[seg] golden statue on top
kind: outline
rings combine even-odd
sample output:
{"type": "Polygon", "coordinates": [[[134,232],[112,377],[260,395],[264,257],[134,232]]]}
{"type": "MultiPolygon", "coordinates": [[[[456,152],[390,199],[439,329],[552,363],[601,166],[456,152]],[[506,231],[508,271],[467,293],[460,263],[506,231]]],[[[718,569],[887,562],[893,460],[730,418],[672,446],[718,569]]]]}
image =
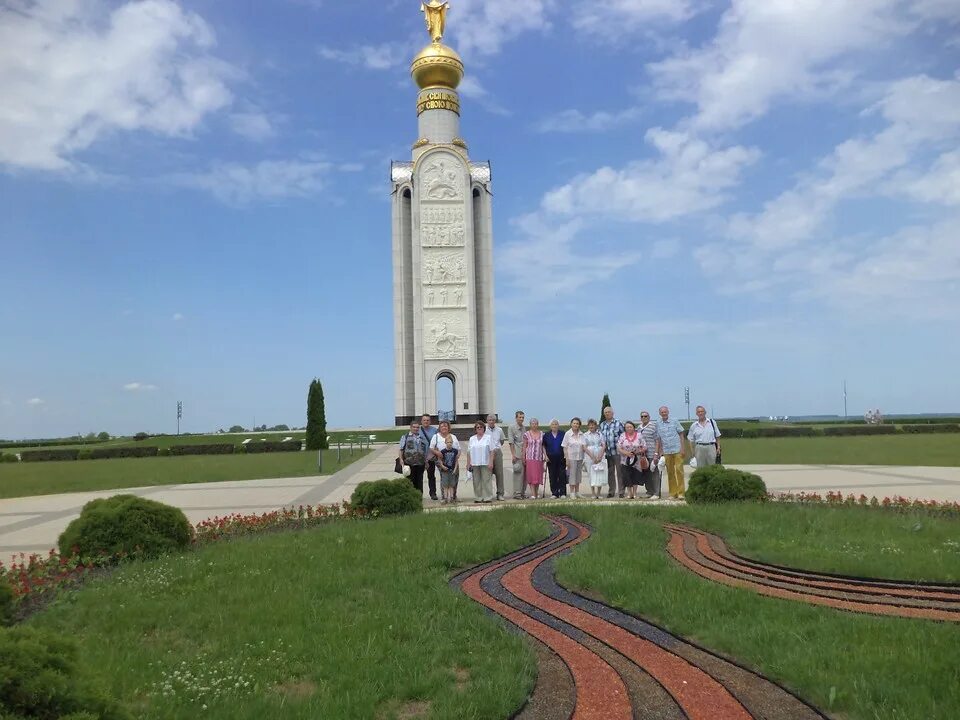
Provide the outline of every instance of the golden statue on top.
{"type": "Polygon", "coordinates": [[[445,18],[449,5],[448,1],[434,0],[421,3],[421,10],[425,15],[426,26],[433,42],[438,44],[443,36],[445,28],[445,18]]]}

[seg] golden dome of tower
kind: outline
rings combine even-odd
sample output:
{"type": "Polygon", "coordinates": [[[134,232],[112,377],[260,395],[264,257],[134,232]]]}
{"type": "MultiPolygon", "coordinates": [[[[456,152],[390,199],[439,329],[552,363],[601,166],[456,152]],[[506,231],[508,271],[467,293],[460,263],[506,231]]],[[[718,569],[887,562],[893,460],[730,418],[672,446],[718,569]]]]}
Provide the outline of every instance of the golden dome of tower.
{"type": "Polygon", "coordinates": [[[425,19],[432,41],[414,57],[411,67],[411,74],[420,89],[435,87],[456,89],[462,79],[464,72],[464,65],[459,55],[441,42],[445,26],[445,18],[449,2],[437,0],[421,3],[421,11],[425,13],[425,19]]]}

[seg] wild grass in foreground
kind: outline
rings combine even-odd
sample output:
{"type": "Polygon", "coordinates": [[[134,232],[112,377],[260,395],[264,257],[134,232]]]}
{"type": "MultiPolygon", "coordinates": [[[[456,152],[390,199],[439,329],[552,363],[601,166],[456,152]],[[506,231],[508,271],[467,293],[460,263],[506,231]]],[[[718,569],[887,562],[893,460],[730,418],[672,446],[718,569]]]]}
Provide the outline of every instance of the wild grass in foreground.
{"type": "Polygon", "coordinates": [[[665,553],[666,535],[660,523],[679,520],[724,534],[735,551],[767,560],[795,562],[805,568],[933,579],[956,579],[960,570],[960,558],[955,549],[933,556],[932,550],[960,533],[957,521],[928,519],[928,532],[909,536],[911,518],[881,511],[753,505],[685,508],[663,512],[630,508],[571,508],[569,513],[594,527],[592,539],[558,562],[558,578],[569,587],[578,587],[603,596],[606,601],[652,620],[673,631],[763,672],[837,717],[864,720],[895,720],[960,717],[960,629],[954,624],[861,615],[771,598],[703,580],[675,564],[665,553]],[[891,554],[883,549],[895,546],[901,551],[891,554]],[[848,551],[857,542],[857,555],[848,551]]]}
{"type": "Polygon", "coordinates": [[[415,708],[426,709],[432,718],[504,718],[520,705],[535,676],[535,658],[523,639],[503,629],[466,597],[451,591],[447,583],[454,569],[495,557],[545,536],[548,526],[534,513],[520,512],[427,515],[372,521],[338,522],[313,530],[254,537],[122,568],[113,576],[64,597],[28,622],[78,638],[85,664],[97,671],[114,696],[125,702],[137,717],[152,720],[195,717],[241,720],[245,718],[391,718],[415,708]]]}
{"type": "MultiPolygon", "coordinates": [[[[163,485],[272,478],[317,476],[317,452],[301,452],[224,455],[208,455],[0,464],[0,498],[9,498],[62,493],[163,485]]],[[[338,465],[336,451],[324,451],[323,474],[334,473],[366,454],[355,451],[354,456],[344,452],[338,465]]]]}

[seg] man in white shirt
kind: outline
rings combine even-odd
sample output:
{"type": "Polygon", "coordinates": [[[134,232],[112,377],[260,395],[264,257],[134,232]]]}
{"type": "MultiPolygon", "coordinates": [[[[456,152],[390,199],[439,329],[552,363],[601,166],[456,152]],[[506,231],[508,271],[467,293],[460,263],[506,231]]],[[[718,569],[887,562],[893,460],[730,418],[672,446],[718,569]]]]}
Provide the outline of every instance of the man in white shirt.
{"type": "Polygon", "coordinates": [[[496,499],[501,502],[504,499],[503,458],[502,446],[505,440],[505,436],[502,430],[497,424],[497,417],[493,414],[488,414],[485,435],[489,440],[490,446],[493,453],[493,468],[492,472],[496,479],[496,499]]]}
{"type": "Polygon", "coordinates": [[[696,407],[697,420],[690,426],[687,437],[693,448],[698,468],[714,465],[720,450],[719,438],[721,434],[715,422],[707,417],[705,408],[701,406],[696,407]]]}

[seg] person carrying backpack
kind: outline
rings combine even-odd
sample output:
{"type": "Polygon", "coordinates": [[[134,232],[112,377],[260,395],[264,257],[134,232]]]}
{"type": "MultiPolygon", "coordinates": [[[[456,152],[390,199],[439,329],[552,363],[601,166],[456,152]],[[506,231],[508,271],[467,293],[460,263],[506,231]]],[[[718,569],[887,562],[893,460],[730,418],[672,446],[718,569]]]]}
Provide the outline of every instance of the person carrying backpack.
{"type": "Polygon", "coordinates": [[[420,430],[421,428],[419,421],[415,421],[410,424],[410,431],[401,438],[399,444],[398,458],[403,465],[410,468],[409,477],[412,484],[422,495],[423,489],[423,476],[427,460],[428,444],[420,430]]]}

